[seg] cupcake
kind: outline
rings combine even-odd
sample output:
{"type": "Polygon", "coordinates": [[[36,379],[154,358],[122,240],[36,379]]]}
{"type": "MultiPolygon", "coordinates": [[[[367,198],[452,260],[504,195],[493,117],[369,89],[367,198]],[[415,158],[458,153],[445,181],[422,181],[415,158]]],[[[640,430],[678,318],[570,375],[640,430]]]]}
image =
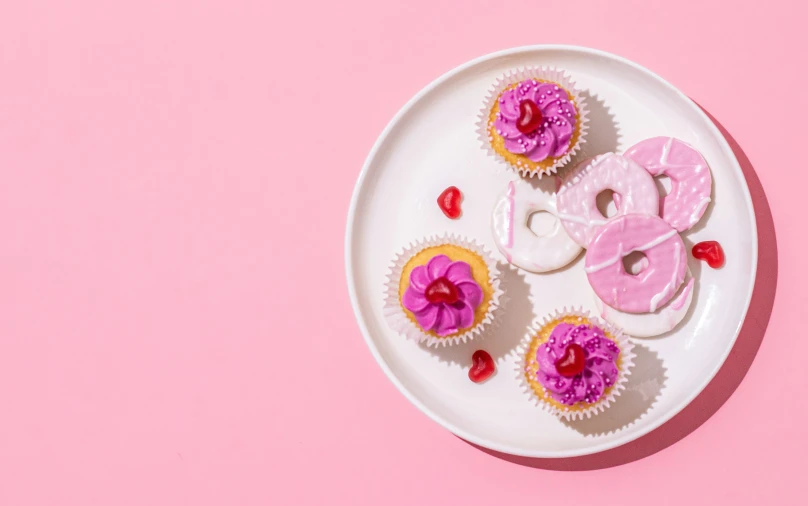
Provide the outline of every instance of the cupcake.
{"type": "Polygon", "coordinates": [[[423,240],[408,247],[394,259],[386,284],[385,315],[391,327],[396,331],[418,342],[425,342],[429,345],[449,345],[467,341],[480,334],[484,328],[492,322],[500,300],[499,275],[495,261],[475,242],[453,236],[445,236],[423,240]]]}
{"type": "Polygon", "coordinates": [[[558,313],[548,318],[542,324],[530,330],[518,352],[521,358],[518,373],[525,389],[544,409],[567,420],[588,418],[606,409],[622,391],[633,363],[633,345],[621,332],[608,324],[580,312],[558,313]]]}
{"type": "Polygon", "coordinates": [[[531,177],[554,173],[560,167],[567,163],[583,144],[587,127],[587,109],[584,99],[565,73],[551,68],[537,67],[528,67],[522,70],[511,71],[498,79],[489,91],[478,121],[478,133],[483,146],[490,154],[503,160],[522,175],[531,177]]]}

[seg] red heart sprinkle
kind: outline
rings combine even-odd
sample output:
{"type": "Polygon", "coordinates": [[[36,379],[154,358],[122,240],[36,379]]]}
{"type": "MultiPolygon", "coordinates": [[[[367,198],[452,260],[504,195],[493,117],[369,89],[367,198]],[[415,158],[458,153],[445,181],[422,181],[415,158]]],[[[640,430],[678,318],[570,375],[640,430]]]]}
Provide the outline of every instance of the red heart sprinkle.
{"type": "Polygon", "coordinates": [[[692,254],[694,258],[706,261],[710,267],[717,269],[723,266],[725,262],[725,254],[720,244],[716,241],[704,241],[694,245],[692,249],[692,254]]]}
{"type": "Polygon", "coordinates": [[[426,299],[431,303],[435,304],[440,303],[453,304],[459,300],[459,291],[455,285],[445,277],[439,277],[431,282],[427,287],[425,293],[426,299]]]}
{"type": "Polygon", "coordinates": [[[531,100],[525,99],[520,102],[519,107],[519,116],[516,124],[517,128],[521,133],[526,134],[534,131],[539,128],[543,119],[541,112],[537,104],[531,100]]]}
{"type": "Polygon", "coordinates": [[[496,368],[495,364],[490,354],[483,350],[476,350],[472,356],[472,365],[468,373],[469,379],[475,383],[480,383],[486,380],[495,372],[496,368]]]}
{"type": "Polygon", "coordinates": [[[441,193],[437,200],[439,207],[446,216],[451,219],[456,219],[460,217],[461,213],[461,208],[462,194],[458,188],[454,186],[450,186],[441,193]]]}
{"type": "Polygon", "coordinates": [[[573,377],[583,372],[586,364],[586,355],[584,350],[579,344],[571,343],[566,348],[563,356],[558,360],[554,364],[559,374],[565,377],[573,377]]]}

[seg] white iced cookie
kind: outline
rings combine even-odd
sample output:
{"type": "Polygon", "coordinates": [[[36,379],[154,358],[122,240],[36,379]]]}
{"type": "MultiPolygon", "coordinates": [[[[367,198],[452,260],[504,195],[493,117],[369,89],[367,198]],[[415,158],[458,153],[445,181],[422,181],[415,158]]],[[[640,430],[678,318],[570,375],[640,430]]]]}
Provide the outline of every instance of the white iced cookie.
{"type": "Polygon", "coordinates": [[[617,310],[603,303],[603,301],[595,295],[595,302],[602,318],[616,326],[621,327],[626,334],[639,338],[657,336],[673,330],[684,318],[688,311],[692,301],[694,281],[688,268],[685,280],[678,292],[670,302],[664,306],[651,313],[628,313],[617,310]]]}
{"type": "Polygon", "coordinates": [[[529,227],[528,222],[531,215],[540,211],[545,211],[557,217],[555,195],[543,192],[523,183],[510,182],[506,190],[497,200],[492,213],[492,230],[497,247],[511,264],[531,272],[546,272],[561,268],[573,261],[583,249],[567,234],[560,222],[556,220],[551,231],[538,237],[529,227]]]}
{"type": "Polygon", "coordinates": [[[657,216],[659,209],[659,196],[657,188],[651,175],[639,164],[620,155],[609,153],[579,163],[564,180],[557,193],[558,216],[569,235],[582,246],[587,248],[597,228],[614,218],[629,214],[641,214],[657,216]],[[597,208],[597,195],[604,190],[613,190],[615,202],[619,203],[616,216],[612,218],[605,218],[597,208]]]}

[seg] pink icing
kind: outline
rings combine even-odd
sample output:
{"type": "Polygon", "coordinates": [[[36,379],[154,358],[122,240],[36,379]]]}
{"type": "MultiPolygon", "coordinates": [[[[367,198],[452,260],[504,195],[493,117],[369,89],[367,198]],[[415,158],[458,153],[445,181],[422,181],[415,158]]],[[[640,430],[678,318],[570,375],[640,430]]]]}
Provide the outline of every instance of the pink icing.
{"type": "Polygon", "coordinates": [[[568,405],[573,405],[579,402],[594,403],[601,399],[605,390],[617,381],[619,373],[616,363],[621,350],[614,342],[606,337],[602,329],[596,326],[581,325],[577,326],[561,322],[553,330],[547,342],[539,346],[535,356],[540,367],[536,374],[537,379],[556,401],[568,405]],[[564,355],[567,346],[572,343],[580,345],[586,354],[586,365],[582,373],[570,378],[562,376],[556,369],[555,362],[564,355]]]}
{"type": "Polygon", "coordinates": [[[687,257],[683,242],[676,230],[659,217],[633,214],[618,217],[598,229],[589,246],[585,260],[585,272],[594,291],[603,302],[618,310],[630,313],[642,313],[653,312],[671,299],[684,281],[687,268],[687,257]],[[626,273],[622,259],[633,251],[640,251],[648,258],[647,266],[636,275],[626,273]]]}
{"type": "Polygon", "coordinates": [[[681,140],[669,137],[656,137],[642,141],[627,150],[624,156],[635,161],[642,166],[653,176],[666,175],[670,178],[671,188],[669,193],[660,200],[660,216],[680,232],[687,230],[701,219],[710,201],[712,182],[711,174],[707,162],[699,152],[681,140]]]}
{"type": "Polygon", "coordinates": [[[695,280],[691,278],[682,291],[678,298],[674,299],[670,306],[672,310],[677,311],[682,309],[687,301],[689,295],[693,288],[695,280]]]}
{"type": "Polygon", "coordinates": [[[483,291],[472,276],[469,264],[461,261],[452,261],[447,255],[435,255],[424,265],[415,267],[410,274],[410,282],[402,298],[402,303],[405,308],[413,313],[419,326],[426,331],[432,330],[439,336],[446,336],[471,327],[474,322],[475,310],[483,301],[483,291]],[[426,288],[437,278],[445,278],[457,288],[459,295],[459,300],[453,304],[429,302],[425,295],[426,288]]]}
{"type": "Polygon", "coordinates": [[[581,163],[568,175],[557,193],[558,216],[567,233],[582,247],[587,247],[598,227],[609,221],[597,208],[597,195],[604,190],[614,191],[615,202],[619,202],[617,216],[633,213],[657,215],[659,207],[659,195],[652,177],[637,163],[617,154],[610,153],[581,163]]]}
{"type": "Polygon", "coordinates": [[[575,106],[569,99],[566,91],[554,84],[533,80],[526,80],[518,83],[517,87],[503,92],[499,100],[500,109],[494,122],[495,131],[504,138],[504,146],[509,152],[524,155],[535,163],[550,157],[561,157],[569,151],[572,137],[577,120],[577,111],[575,106]],[[536,104],[541,112],[543,121],[537,130],[526,134],[519,131],[516,125],[519,115],[519,104],[524,100],[531,100],[536,104]]]}
{"type": "MultiPolygon", "coordinates": [[[[515,186],[513,181],[509,181],[508,187],[506,195],[508,200],[508,217],[507,240],[504,248],[511,248],[514,243],[514,206],[515,186]]],[[[509,263],[511,261],[510,254],[507,255],[509,263]]]]}
{"type": "Polygon", "coordinates": [[[613,309],[596,297],[596,305],[600,308],[602,318],[623,329],[625,333],[637,338],[657,336],[670,331],[679,325],[687,314],[692,302],[695,279],[691,275],[688,269],[684,284],[670,302],[651,313],[632,314],[613,309]]]}

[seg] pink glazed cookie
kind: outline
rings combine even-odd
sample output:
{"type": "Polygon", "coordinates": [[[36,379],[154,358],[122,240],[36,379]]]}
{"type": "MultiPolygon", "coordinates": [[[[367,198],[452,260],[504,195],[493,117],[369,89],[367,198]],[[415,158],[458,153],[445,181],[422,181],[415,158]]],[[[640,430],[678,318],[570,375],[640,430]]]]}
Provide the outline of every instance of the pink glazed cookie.
{"type": "Polygon", "coordinates": [[[596,295],[594,299],[601,318],[623,329],[625,333],[635,338],[641,338],[657,336],[669,332],[678,326],[686,315],[692,303],[695,280],[688,270],[685,281],[670,302],[659,308],[654,312],[638,314],[619,311],[605,304],[596,295]]]}
{"type": "Polygon", "coordinates": [[[592,239],[585,260],[585,270],[590,284],[598,297],[606,304],[620,311],[628,313],[649,313],[666,304],[675,294],[684,281],[687,270],[687,256],[683,242],[677,231],[657,216],[632,214],[618,217],[599,228],[592,239]],[[636,251],[643,253],[647,259],[647,265],[636,276],[626,272],[622,258],[636,251]]]}
{"type": "Polygon", "coordinates": [[[659,194],[652,177],[645,169],[635,162],[617,154],[609,153],[586,161],[578,165],[565,180],[557,192],[557,201],[558,217],[570,237],[582,247],[588,246],[597,228],[609,221],[598,209],[596,201],[598,194],[606,189],[615,192],[615,200],[620,202],[617,216],[637,213],[658,216],[659,206],[659,194]]]}
{"type": "Polygon", "coordinates": [[[712,178],[707,162],[700,153],[683,141],[670,137],[657,137],[641,141],[627,150],[624,155],[645,168],[652,176],[665,175],[669,177],[671,182],[670,193],[660,200],[660,216],[673,227],[682,232],[694,226],[702,217],[711,199],[712,178]]]}

